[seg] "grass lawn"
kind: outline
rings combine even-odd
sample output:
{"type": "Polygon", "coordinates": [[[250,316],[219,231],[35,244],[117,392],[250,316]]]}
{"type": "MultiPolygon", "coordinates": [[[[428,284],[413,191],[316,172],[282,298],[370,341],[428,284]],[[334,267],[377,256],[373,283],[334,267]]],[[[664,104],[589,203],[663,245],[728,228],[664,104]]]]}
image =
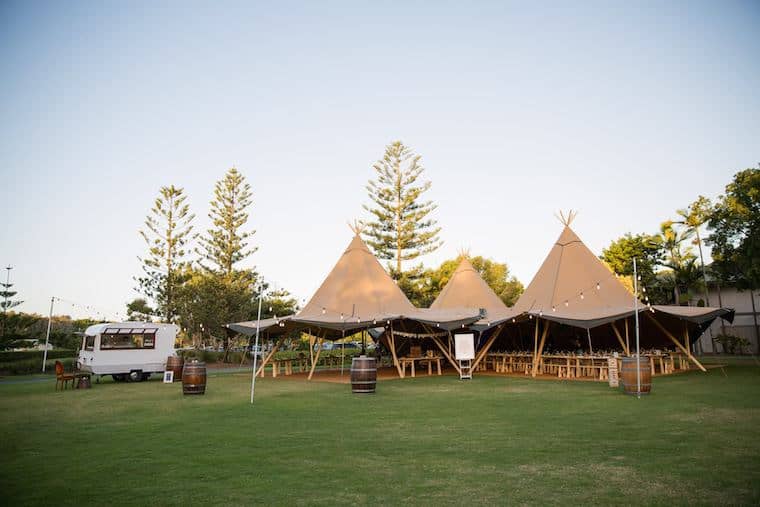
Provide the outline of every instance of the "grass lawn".
{"type": "Polygon", "coordinates": [[[248,405],[250,377],[241,373],[211,375],[205,397],[182,397],[180,384],[164,385],[160,381],[132,384],[103,383],[85,391],[53,392],[53,382],[0,383],[0,481],[2,505],[95,505],[236,504],[313,505],[362,504],[611,504],[760,504],[760,367],[753,363],[702,374],[697,372],[655,379],[652,396],[638,401],[600,383],[551,381],[479,376],[466,383],[449,376],[380,382],[377,395],[353,396],[348,385],[266,378],[257,382],[257,405],[248,405]]]}

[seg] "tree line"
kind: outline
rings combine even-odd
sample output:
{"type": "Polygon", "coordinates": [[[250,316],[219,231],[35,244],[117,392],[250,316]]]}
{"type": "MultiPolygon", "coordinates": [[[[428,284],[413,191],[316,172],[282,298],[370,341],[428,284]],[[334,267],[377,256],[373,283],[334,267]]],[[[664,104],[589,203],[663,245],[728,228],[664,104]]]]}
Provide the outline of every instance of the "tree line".
{"type": "MultiPolygon", "coordinates": [[[[134,278],[139,297],[126,304],[129,320],[162,320],[180,325],[183,338],[194,345],[222,343],[227,351],[231,340],[223,325],[230,322],[255,319],[259,293],[263,291],[262,318],[297,312],[298,302],[285,289],[271,291],[255,268],[243,268],[239,266],[258,249],[252,243],[256,231],[248,227],[253,201],[252,188],[238,168],[232,167],[215,185],[208,213],[212,226],[200,233],[194,231],[194,215],[191,211],[183,188],[173,185],[161,187],[139,233],[146,243],[146,252],[140,257],[141,273],[134,278]]],[[[715,203],[701,196],[664,223],[656,233],[625,234],[602,251],[601,260],[631,284],[632,258],[637,257],[642,283],[652,304],[685,304],[697,298],[706,305],[705,277],[745,288],[757,289],[760,276],[760,170],[753,168],[738,172],[715,203]],[[706,266],[703,260],[702,245],[711,245],[713,262],[706,266]]],[[[362,222],[362,235],[379,260],[388,261],[387,271],[415,306],[428,307],[448,282],[464,253],[435,267],[426,267],[419,259],[441,247],[441,228],[433,217],[437,204],[425,198],[432,182],[425,180],[421,156],[398,140],[386,146],[383,156],[373,164],[374,177],[365,185],[369,201],[362,207],[368,216],[362,222]]],[[[509,307],[523,292],[523,284],[510,273],[507,264],[480,255],[467,257],[486,282],[509,307]]],[[[45,317],[7,311],[18,303],[9,298],[17,294],[3,285],[4,299],[1,348],[11,346],[12,338],[39,337],[40,324],[45,317]]],[[[69,345],[77,341],[76,331],[83,331],[94,319],[67,320],[58,336],[54,321],[53,344],[69,345]]]]}
{"type": "Polygon", "coordinates": [[[646,296],[652,304],[670,304],[683,305],[692,303],[716,306],[717,302],[709,301],[707,287],[710,281],[743,289],[757,289],[760,285],[760,168],[749,168],[735,174],[723,193],[714,202],[701,195],[685,208],[676,211],[675,217],[661,223],[660,230],[653,233],[627,234],[612,242],[599,256],[616,273],[628,278],[627,283],[631,286],[632,262],[636,257],[641,282],[647,289],[646,296]],[[711,246],[713,263],[705,264],[703,246],[711,246]]]}

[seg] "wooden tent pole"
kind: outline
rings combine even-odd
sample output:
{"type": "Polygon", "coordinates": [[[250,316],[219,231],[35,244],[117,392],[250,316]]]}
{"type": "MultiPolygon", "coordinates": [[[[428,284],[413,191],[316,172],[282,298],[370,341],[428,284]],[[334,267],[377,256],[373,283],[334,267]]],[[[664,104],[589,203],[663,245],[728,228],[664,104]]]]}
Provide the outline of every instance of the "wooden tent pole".
{"type": "MultiPolygon", "coordinates": [[[[446,349],[444,345],[438,337],[432,336],[432,340],[434,341],[451,365],[455,368],[457,372],[461,375],[461,371],[458,365],[446,349]]],[[[450,330],[449,333],[450,336],[450,330]]]]}
{"type": "Polygon", "coordinates": [[[626,316],[625,321],[625,341],[626,347],[624,348],[628,351],[628,355],[630,355],[629,333],[628,320],[628,319],[626,316]]]}
{"type": "Polygon", "coordinates": [[[504,324],[500,324],[497,328],[481,350],[476,357],[476,358],[472,365],[472,371],[474,371],[478,365],[486,356],[491,347],[500,334],[504,327],[504,324]]]}
{"type": "Polygon", "coordinates": [[[264,367],[266,366],[273,356],[276,351],[277,351],[283,340],[281,337],[280,339],[276,341],[272,349],[268,355],[262,361],[256,373],[256,376],[263,372],[264,367]]]}
{"type": "Polygon", "coordinates": [[[630,353],[626,342],[624,342],[622,337],[615,324],[615,322],[610,322],[611,326],[622,348],[626,355],[630,355],[630,353]]]}
{"type": "Polygon", "coordinates": [[[322,345],[324,340],[324,336],[326,336],[327,331],[323,332],[323,337],[318,338],[317,343],[318,348],[315,356],[313,360],[311,369],[307,380],[311,380],[313,375],[321,353],[322,349],[322,345]]]}
{"type": "Polygon", "coordinates": [[[534,345],[533,358],[533,362],[535,365],[538,346],[539,323],[539,318],[536,318],[534,336],[534,345]]]}
{"type": "Polygon", "coordinates": [[[550,325],[550,321],[546,320],[545,324],[537,354],[534,359],[532,373],[532,377],[536,376],[538,368],[539,359],[542,353],[544,347],[545,341],[550,325]]]}
{"type": "Polygon", "coordinates": [[[653,317],[651,316],[649,311],[644,311],[643,313],[678,347],[681,351],[685,353],[690,360],[701,370],[706,373],[706,370],[702,364],[692,355],[690,351],[683,346],[666,328],[653,317]]]}
{"type": "Polygon", "coordinates": [[[399,377],[400,378],[404,378],[404,376],[400,364],[398,360],[397,353],[395,345],[395,337],[393,333],[393,328],[391,323],[390,330],[390,334],[388,337],[389,344],[395,367],[396,367],[399,377]]]}

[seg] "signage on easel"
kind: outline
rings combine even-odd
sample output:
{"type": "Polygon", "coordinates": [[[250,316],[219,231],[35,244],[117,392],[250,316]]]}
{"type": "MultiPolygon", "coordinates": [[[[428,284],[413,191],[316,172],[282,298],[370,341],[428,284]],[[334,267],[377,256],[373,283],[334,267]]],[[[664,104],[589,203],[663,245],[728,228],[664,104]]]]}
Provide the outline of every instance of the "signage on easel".
{"type": "Polygon", "coordinates": [[[618,364],[617,358],[615,353],[615,357],[608,358],[608,369],[609,373],[608,378],[610,387],[618,387],[619,383],[618,364]]]}
{"type": "Polygon", "coordinates": [[[472,360],[475,358],[474,345],[474,334],[472,333],[454,334],[455,342],[455,358],[458,360],[472,360]]]}

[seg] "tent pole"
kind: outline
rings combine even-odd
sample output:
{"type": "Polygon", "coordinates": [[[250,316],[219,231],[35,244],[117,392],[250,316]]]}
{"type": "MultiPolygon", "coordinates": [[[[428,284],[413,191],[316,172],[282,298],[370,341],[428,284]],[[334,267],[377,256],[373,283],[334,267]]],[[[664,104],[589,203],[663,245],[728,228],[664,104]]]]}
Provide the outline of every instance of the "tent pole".
{"type": "Polygon", "coordinates": [[[390,332],[388,339],[394,364],[398,372],[399,378],[404,378],[404,376],[399,363],[396,350],[395,343],[395,337],[393,333],[393,324],[391,323],[389,328],[390,332]]]}
{"type": "Polygon", "coordinates": [[[283,340],[284,339],[280,338],[275,343],[272,349],[268,355],[264,358],[256,371],[256,376],[262,373],[265,367],[269,362],[275,353],[279,348],[283,340]]]}
{"type": "Polygon", "coordinates": [[[689,350],[684,347],[666,328],[653,317],[651,316],[649,311],[645,311],[644,313],[655,325],[661,331],[698,367],[701,371],[706,372],[706,370],[702,364],[691,354],[689,350]]]}
{"type": "Polygon", "coordinates": [[[473,371],[487,354],[493,344],[500,334],[504,327],[504,323],[495,330],[493,334],[482,348],[471,367],[473,371]]]}
{"type": "MultiPolygon", "coordinates": [[[[440,349],[444,356],[461,376],[461,370],[443,344],[438,337],[433,336],[432,339],[440,349]]],[[[450,336],[450,330],[449,333],[450,336]]]]}
{"type": "Polygon", "coordinates": [[[533,366],[532,377],[536,376],[538,369],[539,359],[542,353],[545,344],[545,340],[550,326],[550,321],[545,321],[544,328],[541,339],[540,343],[535,360],[533,366]]]}
{"type": "Polygon", "coordinates": [[[590,332],[590,328],[587,328],[587,334],[589,347],[589,351],[592,356],[593,354],[593,349],[592,345],[590,332]]]}
{"type": "Polygon", "coordinates": [[[343,376],[344,370],[344,360],[345,344],[344,339],[345,341],[345,330],[342,330],[342,339],[341,358],[341,362],[340,375],[343,376]]]}
{"type": "Polygon", "coordinates": [[[313,375],[321,353],[322,349],[322,345],[324,340],[324,336],[326,336],[327,331],[323,332],[323,337],[318,338],[317,343],[318,348],[316,354],[312,363],[312,366],[307,380],[311,380],[313,375]]]}
{"type": "Polygon", "coordinates": [[[625,348],[627,355],[630,355],[629,333],[628,322],[628,317],[626,317],[625,320],[625,348]]]}
{"type": "Polygon", "coordinates": [[[533,366],[534,364],[535,366],[538,347],[538,342],[539,324],[539,320],[537,317],[535,322],[534,341],[533,362],[533,366]]]}
{"type": "Polygon", "coordinates": [[[623,350],[626,355],[630,355],[629,350],[627,344],[627,340],[624,342],[620,333],[617,328],[615,324],[615,322],[610,322],[611,326],[623,350]]]}

